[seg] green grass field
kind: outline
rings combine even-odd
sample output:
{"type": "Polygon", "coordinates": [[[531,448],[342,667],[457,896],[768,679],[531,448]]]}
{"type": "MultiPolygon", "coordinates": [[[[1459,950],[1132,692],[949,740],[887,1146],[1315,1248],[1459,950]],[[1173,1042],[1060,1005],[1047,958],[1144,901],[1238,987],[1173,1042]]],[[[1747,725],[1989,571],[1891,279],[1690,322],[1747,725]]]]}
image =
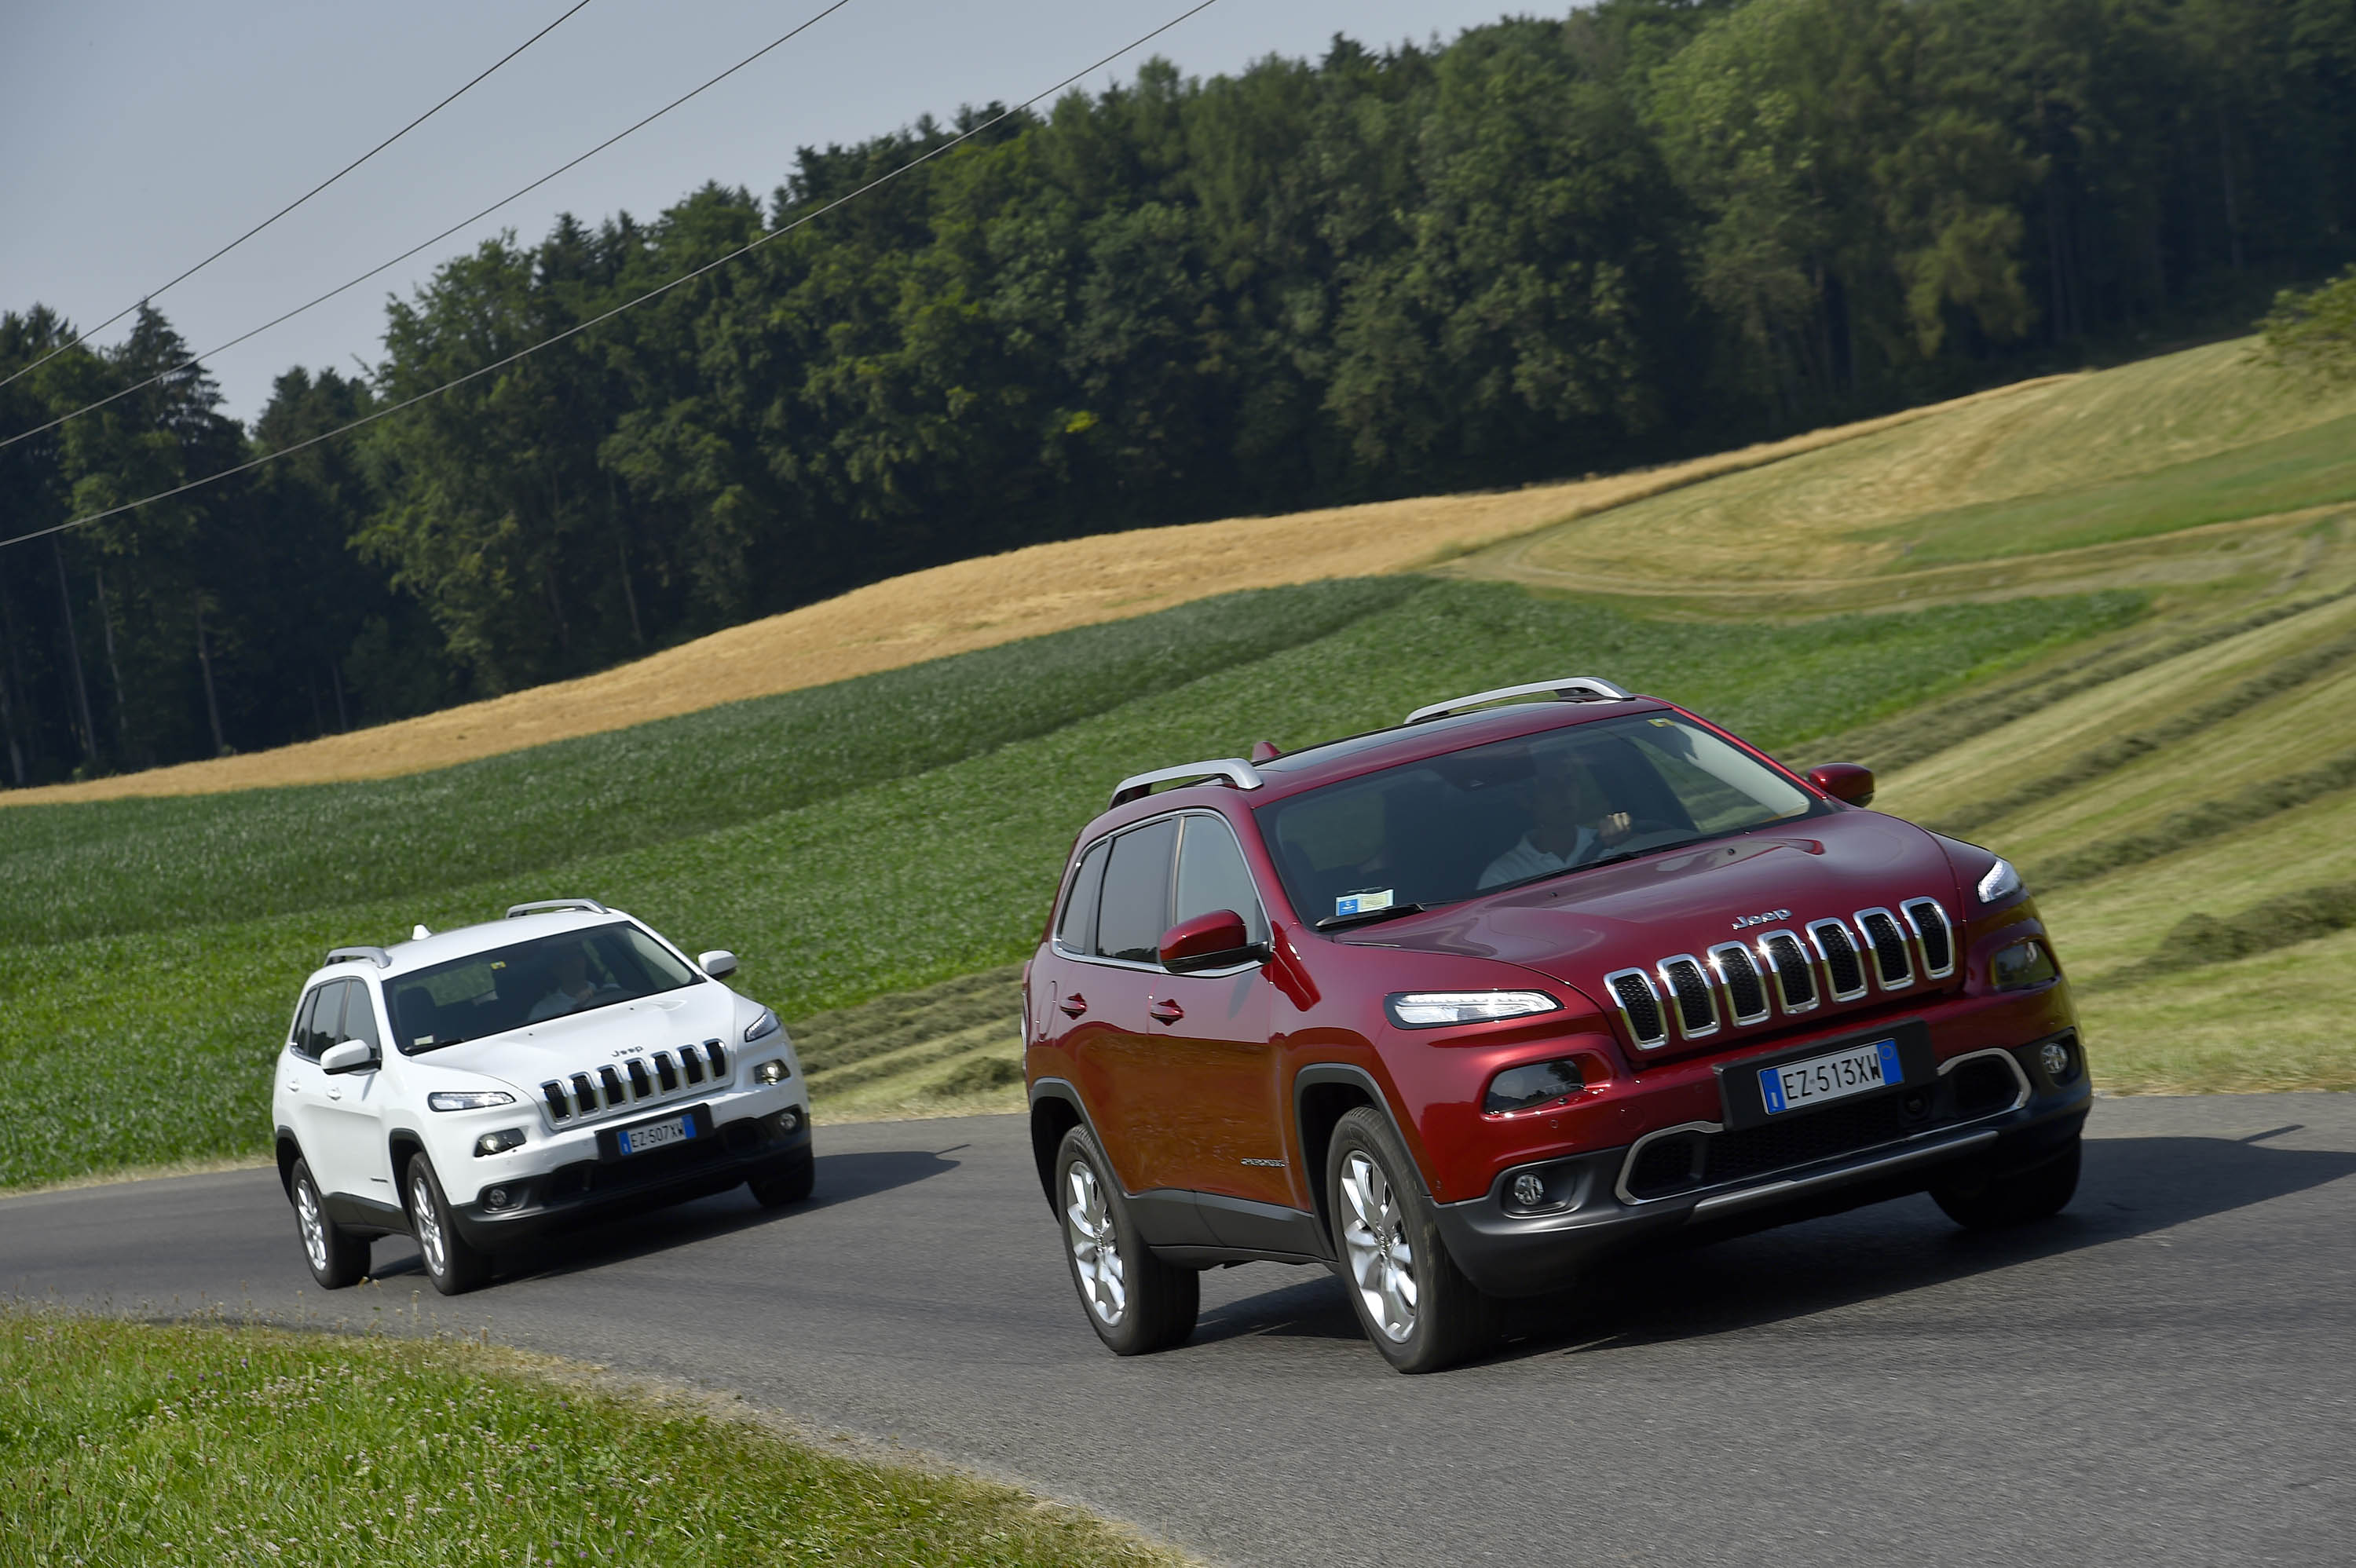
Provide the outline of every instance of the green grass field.
{"type": "Polygon", "coordinates": [[[258,1563],[354,1564],[375,1568],[595,1562],[655,1565],[813,1564],[1169,1565],[1187,1560],[1103,1521],[1006,1487],[829,1454],[688,1400],[604,1390],[584,1369],[461,1342],[193,1325],[161,1326],[0,1310],[0,1565],[258,1563]]]}
{"type": "MultiPolygon", "coordinates": [[[[471,878],[444,859],[438,886],[408,891],[414,859],[442,833],[473,843],[503,811],[544,824],[547,802],[511,799],[537,752],[406,780],[166,802],[21,808],[37,846],[12,862],[51,934],[0,947],[0,1181],[23,1186],[102,1169],[235,1156],[266,1148],[266,1069],[302,979],[330,944],[399,939],[418,921],[437,928],[488,917],[524,899],[585,892],[647,918],[691,950],[727,945],[744,955],[744,985],[793,1021],[1002,965],[1028,951],[1070,838],[1127,772],[1244,750],[1262,737],[1288,746],[1391,722],[1422,701],[1518,678],[1531,667],[1599,669],[1697,707],[1786,750],[1824,728],[1864,722],[2066,642],[2127,624],[2142,609],[2135,595],[2090,595],[1780,626],[1645,621],[1610,607],[1537,598],[1512,586],[1405,580],[1333,582],[1165,612],[1181,627],[1257,625],[1273,645],[1250,651],[1237,634],[1221,667],[1109,706],[943,763],[894,731],[938,720],[903,693],[921,681],[874,685],[863,708],[834,710],[871,754],[911,758],[901,772],[746,818],[738,802],[715,797],[708,830],[631,836],[626,805],[659,784],[661,752],[628,732],[562,745],[574,769],[587,746],[637,773],[577,806],[583,835],[543,840],[543,864],[471,878]],[[327,903],[299,880],[303,865],[331,857],[385,867],[388,896],[327,903]],[[330,856],[312,822],[366,823],[377,799],[407,818],[330,856]],[[178,837],[140,828],[154,805],[181,821],[210,801],[242,826],[178,837]],[[1287,645],[1276,628],[1338,626],[1287,645]]],[[[967,1067],[932,1046],[894,1073],[840,1085],[844,1113],[965,1108],[1005,1093],[982,1072],[957,1092],[933,1093],[939,1076],[967,1067]]],[[[1180,641],[1145,619],[1045,638],[1067,668],[1091,668],[1090,644],[1113,652],[1180,641]]],[[[760,726],[706,718],[700,743],[710,752],[738,736],[766,745],[760,726]]],[[[831,1114],[829,1080],[811,1064],[820,1114],[831,1114]]],[[[731,771],[707,753],[695,765],[709,774],[731,771]]]]}
{"type": "Polygon", "coordinates": [[[327,947],[488,917],[519,899],[588,893],[647,917],[686,946],[737,949],[746,986],[796,1025],[821,1116],[935,1114],[1014,1104],[1011,964],[1030,948],[1068,838],[1123,773],[1275,741],[1286,747],[1387,723],[1431,699],[1550,674],[1595,672],[1690,705],[1799,763],[1852,756],[1883,773],[1880,806],[1994,844],[2029,871],[2079,986],[2099,1083],[2116,1091],[2351,1084],[2356,1058],[2336,1001],[2352,975],[2332,891],[2356,875],[2356,507],[2336,510],[2349,410],[2287,392],[2238,345],[2220,345],[1944,413],[1543,532],[1493,576],[1590,546],[1625,558],[1695,528],[1773,570],[1769,547],[1822,510],[1826,539],[1914,528],[1918,554],[2000,561],[2037,549],[2039,596],[1921,598],[1903,572],[1820,593],[1873,613],[1702,613],[1682,578],[1657,595],[1565,596],[1558,570],[1532,568],[1535,583],[1408,576],[1257,592],[424,774],[369,784],[0,811],[0,1188],[262,1149],[269,1054],[303,976],[327,947]],[[2264,547],[2178,548],[2185,528],[2298,507],[2264,547]],[[2209,930],[2232,951],[2185,967],[2167,955],[2209,930]]]}

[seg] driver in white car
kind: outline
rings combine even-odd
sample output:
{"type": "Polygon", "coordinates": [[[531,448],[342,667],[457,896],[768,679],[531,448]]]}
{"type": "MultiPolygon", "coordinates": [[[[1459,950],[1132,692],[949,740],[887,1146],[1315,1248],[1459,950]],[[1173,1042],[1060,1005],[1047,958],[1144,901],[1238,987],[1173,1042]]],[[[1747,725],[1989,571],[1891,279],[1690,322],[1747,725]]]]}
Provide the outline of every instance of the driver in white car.
{"type": "Polygon", "coordinates": [[[1538,758],[1532,778],[1522,786],[1534,824],[1519,841],[1488,864],[1477,884],[1483,889],[1525,880],[1579,866],[1625,841],[1631,831],[1631,818],[1626,811],[1607,811],[1609,803],[1586,763],[1558,753],[1538,758]]]}
{"type": "Polygon", "coordinates": [[[536,1022],[570,1013],[584,1006],[603,987],[590,976],[588,955],[581,943],[568,943],[553,947],[550,959],[554,987],[534,1004],[526,1016],[526,1022],[536,1022]]]}

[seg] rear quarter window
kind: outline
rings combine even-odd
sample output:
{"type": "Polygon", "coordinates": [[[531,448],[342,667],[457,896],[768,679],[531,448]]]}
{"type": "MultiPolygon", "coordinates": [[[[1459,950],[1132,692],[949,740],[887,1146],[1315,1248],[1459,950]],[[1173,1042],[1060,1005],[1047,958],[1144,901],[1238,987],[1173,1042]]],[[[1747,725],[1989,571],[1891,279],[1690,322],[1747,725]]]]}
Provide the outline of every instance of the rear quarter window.
{"type": "Polygon", "coordinates": [[[1106,839],[1089,848],[1073,878],[1056,923],[1055,941],[1067,952],[1083,955],[1094,955],[1099,893],[1111,841],[1106,839]]]}

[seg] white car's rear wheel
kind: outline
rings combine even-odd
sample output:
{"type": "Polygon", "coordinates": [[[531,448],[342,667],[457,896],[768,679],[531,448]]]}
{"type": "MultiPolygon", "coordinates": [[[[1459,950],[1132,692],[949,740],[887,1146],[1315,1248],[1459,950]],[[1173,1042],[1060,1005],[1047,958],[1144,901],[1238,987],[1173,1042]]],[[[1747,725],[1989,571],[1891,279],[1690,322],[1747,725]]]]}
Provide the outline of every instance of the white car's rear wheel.
{"type": "Polygon", "coordinates": [[[320,1190],[305,1161],[298,1158],[289,1175],[289,1192],[307,1264],[317,1284],[324,1289],[339,1289],[351,1285],[366,1276],[370,1260],[370,1243],[349,1234],[327,1217],[320,1190]]]}

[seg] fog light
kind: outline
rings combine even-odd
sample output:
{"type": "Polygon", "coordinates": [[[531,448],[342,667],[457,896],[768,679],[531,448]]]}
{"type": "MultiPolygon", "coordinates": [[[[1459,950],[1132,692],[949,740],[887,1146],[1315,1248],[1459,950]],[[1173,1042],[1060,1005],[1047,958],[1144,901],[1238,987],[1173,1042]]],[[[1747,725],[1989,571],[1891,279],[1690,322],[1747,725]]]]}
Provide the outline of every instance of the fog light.
{"type": "Polygon", "coordinates": [[[762,1063],[755,1070],[754,1076],[758,1084],[772,1085],[781,1082],[790,1075],[788,1066],[783,1059],[774,1059],[762,1063]]]}
{"type": "Polygon", "coordinates": [[[490,1211],[503,1211],[519,1205],[521,1200],[521,1189],[500,1186],[495,1186],[484,1190],[482,1197],[483,1205],[490,1211]]]}
{"type": "Polygon", "coordinates": [[[1511,1189],[1514,1201],[1522,1208],[1534,1209],[1542,1206],[1546,1200],[1545,1182],[1537,1174],[1526,1172],[1515,1177],[1511,1189]]]}
{"type": "Polygon", "coordinates": [[[802,1123],[801,1114],[798,1109],[790,1107],[776,1115],[775,1125],[779,1134],[788,1136],[798,1130],[802,1123]]]}
{"type": "Polygon", "coordinates": [[[519,1147],[527,1140],[522,1129],[511,1128],[484,1135],[476,1141],[473,1153],[478,1157],[497,1155],[519,1147]]]}
{"type": "Polygon", "coordinates": [[[2040,1048],[2040,1062],[2048,1079],[2057,1084],[2066,1084],[2076,1076],[2074,1056],[2068,1044],[2061,1040],[2051,1040],[2040,1048]]]}
{"type": "Polygon", "coordinates": [[[1996,990],[2006,990],[2026,988],[2048,983],[2059,976],[2050,955],[2042,944],[2034,940],[2025,940],[1998,950],[1990,962],[1990,976],[1996,990]]]}
{"type": "Polygon", "coordinates": [[[1490,1083],[1482,1106],[1485,1113],[1494,1115],[1534,1108],[1579,1093],[1584,1087],[1582,1076],[1575,1061],[1560,1060],[1510,1068],[1497,1074],[1490,1083]]]}

